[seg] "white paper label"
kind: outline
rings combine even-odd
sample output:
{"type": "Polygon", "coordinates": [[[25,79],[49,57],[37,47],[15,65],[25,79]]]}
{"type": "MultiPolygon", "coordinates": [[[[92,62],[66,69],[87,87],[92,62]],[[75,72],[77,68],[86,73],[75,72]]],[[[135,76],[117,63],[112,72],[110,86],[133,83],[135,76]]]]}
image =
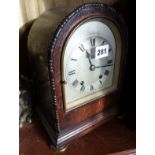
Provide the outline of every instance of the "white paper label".
{"type": "Polygon", "coordinates": [[[109,45],[108,44],[106,45],[96,47],[95,52],[95,59],[99,59],[104,57],[108,57],[109,49],[109,45]]]}

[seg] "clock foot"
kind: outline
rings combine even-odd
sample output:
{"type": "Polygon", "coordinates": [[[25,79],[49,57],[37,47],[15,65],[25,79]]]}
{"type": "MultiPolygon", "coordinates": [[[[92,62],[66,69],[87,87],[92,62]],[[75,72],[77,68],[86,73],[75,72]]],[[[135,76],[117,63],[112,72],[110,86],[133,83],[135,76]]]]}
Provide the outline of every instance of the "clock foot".
{"type": "Polygon", "coordinates": [[[67,145],[60,147],[58,150],[58,152],[62,152],[66,151],[66,150],[68,147],[68,145],[67,145]]]}
{"type": "Polygon", "coordinates": [[[55,148],[51,143],[50,148],[51,149],[57,152],[62,152],[66,151],[66,150],[68,147],[68,145],[65,145],[58,148],[55,148]]]}

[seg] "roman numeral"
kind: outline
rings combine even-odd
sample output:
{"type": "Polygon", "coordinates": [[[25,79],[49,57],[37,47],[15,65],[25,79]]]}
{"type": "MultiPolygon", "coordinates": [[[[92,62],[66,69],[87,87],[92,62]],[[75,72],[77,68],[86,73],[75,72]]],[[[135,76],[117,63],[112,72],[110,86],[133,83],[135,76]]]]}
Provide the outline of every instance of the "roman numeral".
{"type": "Polygon", "coordinates": [[[78,80],[77,79],[73,81],[72,85],[75,87],[78,85],[78,80]]]}
{"type": "Polygon", "coordinates": [[[79,47],[79,48],[83,53],[85,50],[85,49],[82,43],[79,47]]]}
{"type": "Polygon", "coordinates": [[[101,45],[104,45],[105,41],[103,41],[101,45]]]}
{"type": "Polygon", "coordinates": [[[99,80],[100,79],[103,77],[102,74],[99,76],[99,80]]]}
{"type": "Polygon", "coordinates": [[[102,81],[100,79],[99,81],[102,86],[102,81]]]}
{"type": "Polygon", "coordinates": [[[94,90],[94,89],[93,85],[90,85],[90,91],[94,90]]]}
{"type": "Polygon", "coordinates": [[[107,63],[110,64],[112,63],[112,60],[108,60],[107,63]]]}
{"type": "Polygon", "coordinates": [[[73,61],[77,61],[77,59],[70,58],[72,59],[69,60],[73,61]]]}
{"type": "Polygon", "coordinates": [[[74,70],[71,71],[70,72],[69,70],[68,75],[72,75],[76,73],[76,71],[74,70]]]}
{"type": "Polygon", "coordinates": [[[85,87],[83,84],[80,90],[81,91],[83,91],[84,93],[85,87]]]}
{"type": "Polygon", "coordinates": [[[91,39],[90,40],[91,46],[95,46],[95,38],[91,39]]]}
{"type": "Polygon", "coordinates": [[[106,75],[109,75],[109,72],[111,71],[107,70],[106,70],[104,74],[104,75],[108,76],[106,75]]]}

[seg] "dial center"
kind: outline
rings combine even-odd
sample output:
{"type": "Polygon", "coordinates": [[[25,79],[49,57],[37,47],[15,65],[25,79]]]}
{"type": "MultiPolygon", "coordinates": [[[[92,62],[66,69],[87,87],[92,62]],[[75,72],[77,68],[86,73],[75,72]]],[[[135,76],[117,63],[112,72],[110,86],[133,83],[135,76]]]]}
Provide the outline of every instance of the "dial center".
{"type": "Polygon", "coordinates": [[[94,71],[96,69],[95,65],[91,65],[90,68],[91,71],[94,71]]]}

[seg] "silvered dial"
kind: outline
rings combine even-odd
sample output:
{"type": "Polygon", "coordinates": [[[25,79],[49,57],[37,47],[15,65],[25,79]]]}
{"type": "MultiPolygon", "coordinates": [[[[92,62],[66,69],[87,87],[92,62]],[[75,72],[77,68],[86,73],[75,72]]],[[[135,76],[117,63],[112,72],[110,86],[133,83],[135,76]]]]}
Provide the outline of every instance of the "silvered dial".
{"type": "Polygon", "coordinates": [[[79,25],[70,36],[67,41],[64,49],[63,56],[63,61],[62,65],[63,69],[63,80],[65,81],[65,85],[63,86],[64,92],[64,96],[66,109],[71,109],[80,105],[101,96],[104,96],[107,92],[112,90],[115,65],[116,47],[115,39],[113,33],[109,27],[105,24],[101,18],[95,18],[86,21],[79,25]],[[108,90],[109,87],[111,90],[108,90]]]}
{"type": "Polygon", "coordinates": [[[114,60],[113,53],[110,44],[103,37],[94,35],[94,36],[86,38],[84,41],[77,45],[77,46],[74,51],[75,52],[71,52],[68,58],[65,69],[66,79],[67,82],[70,87],[76,91],[82,93],[95,91],[104,87],[105,81],[110,78],[112,77],[112,73],[114,64],[113,65],[114,60]],[[96,51],[96,47],[105,47],[103,46],[108,45],[108,56],[102,58],[96,59],[95,56],[95,51],[99,53],[96,54],[102,54],[97,51],[96,51]]]}

